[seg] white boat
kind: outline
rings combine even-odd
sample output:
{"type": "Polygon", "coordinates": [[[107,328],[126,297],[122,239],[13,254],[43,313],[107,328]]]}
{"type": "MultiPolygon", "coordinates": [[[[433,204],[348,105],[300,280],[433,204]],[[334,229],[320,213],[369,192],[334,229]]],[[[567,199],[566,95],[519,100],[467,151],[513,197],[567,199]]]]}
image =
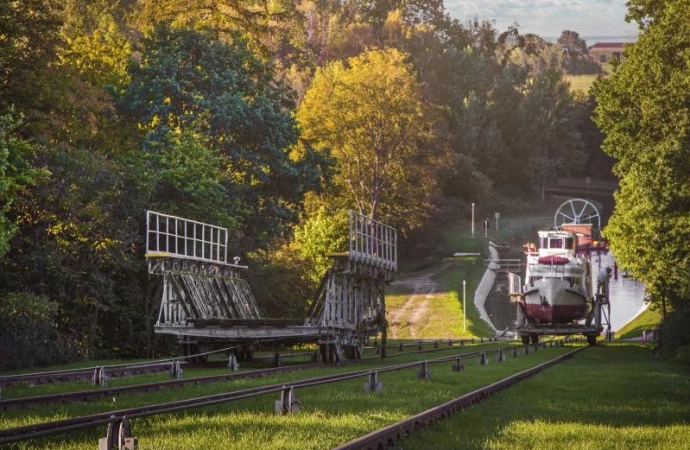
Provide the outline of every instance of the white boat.
{"type": "Polygon", "coordinates": [[[527,247],[526,270],[525,280],[520,295],[514,296],[514,300],[519,303],[527,324],[569,324],[587,318],[592,307],[593,295],[591,269],[588,257],[577,255],[578,235],[573,231],[539,231],[539,248],[527,247]]]}

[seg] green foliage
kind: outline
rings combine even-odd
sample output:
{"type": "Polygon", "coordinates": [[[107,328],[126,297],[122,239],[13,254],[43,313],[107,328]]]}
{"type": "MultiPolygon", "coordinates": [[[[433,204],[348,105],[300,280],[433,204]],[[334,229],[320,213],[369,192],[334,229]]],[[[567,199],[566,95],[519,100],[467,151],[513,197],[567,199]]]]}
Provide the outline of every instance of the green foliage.
{"type": "Polygon", "coordinates": [[[621,265],[629,269],[648,286],[654,302],[660,302],[664,311],[671,307],[682,307],[690,298],[690,283],[687,274],[690,269],[690,165],[690,132],[689,82],[686,75],[690,58],[685,50],[690,36],[690,25],[682,18],[690,14],[690,6],[681,1],[672,1],[662,8],[653,7],[653,2],[631,2],[633,8],[649,8],[649,23],[636,44],[625,48],[626,59],[610,78],[595,84],[597,99],[596,122],[606,134],[603,150],[617,159],[615,171],[620,178],[621,189],[616,196],[616,207],[605,233],[621,265]]]}
{"type": "MultiPolygon", "coordinates": [[[[306,147],[300,153],[290,153],[297,142],[297,127],[288,109],[293,103],[284,86],[275,82],[273,68],[253,55],[243,40],[237,37],[232,45],[215,40],[211,34],[185,29],[173,29],[160,25],[143,41],[142,56],[131,68],[131,82],[119,100],[119,109],[138,124],[146,133],[143,145],[165,168],[150,202],[166,210],[179,209],[188,216],[194,213],[195,219],[227,226],[236,232],[241,225],[246,241],[241,244],[244,249],[265,244],[270,236],[284,233],[287,226],[293,223],[305,192],[318,188],[322,175],[321,166],[324,161],[306,147]],[[204,172],[202,185],[189,176],[200,175],[204,172]],[[182,178],[187,178],[183,188],[178,185],[182,178]]],[[[155,174],[160,168],[153,164],[150,170],[155,174]]]]}
{"type": "Polygon", "coordinates": [[[25,1],[5,1],[0,4],[0,27],[3,37],[0,43],[0,112],[4,112],[13,105],[23,112],[36,102],[35,95],[40,92],[45,81],[47,65],[54,61],[57,47],[60,41],[58,31],[61,22],[59,16],[59,2],[50,0],[27,0],[25,1]]]}
{"type": "Polygon", "coordinates": [[[589,74],[596,75],[601,73],[601,66],[590,58],[586,42],[581,38],[577,32],[569,30],[563,30],[561,35],[557,41],[558,45],[564,54],[562,67],[565,72],[571,75],[576,75],[589,74]]]}
{"type": "Polygon", "coordinates": [[[31,165],[37,149],[28,142],[17,135],[17,130],[21,122],[15,119],[11,113],[0,117],[0,259],[9,249],[9,241],[17,230],[16,224],[7,216],[20,193],[32,186],[45,179],[47,175],[47,171],[35,168],[31,165]]]}
{"type": "Polygon", "coordinates": [[[332,63],[318,72],[297,113],[304,139],[323,150],[330,150],[338,163],[336,182],[342,195],[347,196],[355,205],[359,212],[403,228],[416,227],[428,210],[428,199],[435,183],[433,172],[441,160],[437,150],[428,145],[433,137],[432,123],[425,112],[421,94],[421,87],[414,77],[411,66],[405,61],[406,55],[394,49],[369,51],[349,60],[347,66],[341,63],[332,63]]]}
{"type": "Polygon", "coordinates": [[[2,325],[0,332],[0,370],[8,370],[23,367],[37,367],[62,362],[66,355],[57,334],[56,323],[58,304],[43,297],[22,293],[0,294],[0,321],[2,325]]]}
{"type": "Polygon", "coordinates": [[[121,16],[128,11],[121,0],[70,0],[65,2],[65,23],[62,28],[62,34],[65,40],[65,48],[61,53],[61,59],[63,63],[74,67],[89,84],[98,88],[108,88],[118,91],[128,82],[128,62],[131,57],[131,42],[127,38],[121,16]]]}
{"type": "Polygon", "coordinates": [[[575,101],[561,73],[556,71],[547,71],[536,76],[527,83],[525,97],[517,112],[520,122],[520,131],[518,144],[519,154],[523,155],[523,179],[528,181],[534,191],[538,193],[540,205],[545,197],[544,190],[547,184],[553,183],[558,177],[578,168],[583,164],[582,142],[578,128],[580,119],[575,101]]]}
{"type": "Polygon", "coordinates": [[[251,254],[252,264],[245,277],[252,288],[252,291],[263,316],[271,318],[285,318],[304,319],[307,315],[307,308],[310,300],[316,290],[319,280],[313,279],[314,267],[312,262],[293,250],[292,245],[286,243],[266,251],[261,251],[251,254]]]}
{"type": "Polygon", "coordinates": [[[685,304],[679,307],[668,315],[662,323],[659,329],[659,343],[662,356],[668,359],[690,365],[690,329],[688,325],[690,322],[690,305],[685,304]]]}
{"type": "Polygon", "coordinates": [[[348,210],[340,208],[333,210],[325,205],[312,212],[306,220],[294,230],[294,247],[299,254],[312,262],[313,267],[308,274],[314,283],[318,283],[332,264],[331,254],[346,252],[348,248],[348,210]]]}
{"type": "Polygon", "coordinates": [[[616,69],[611,77],[594,85],[597,98],[596,122],[605,133],[604,150],[617,160],[615,172],[620,179],[620,191],[616,193],[616,203],[614,213],[604,231],[621,266],[630,270],[647,286],[653,302],[659,304],[665,318],[662,328],[666,330],[661,343],[663,353],[672,354],[687,345],[687,333],[681,330],[688,325],[687,310],[690,298],[690,201],[690,81],[687,76],[690,59],[687,48],[690,37],[690,25],[685,19],[690,13],[690,5],[682,1],[669,1],[662,4],[648,1],[631,1],[629,14],[638,20],[643,31],[636,44],[627,46],[624,52],[626,59],[616,69]],[[676,310],[672,318],[666,313],[676,310]]]}

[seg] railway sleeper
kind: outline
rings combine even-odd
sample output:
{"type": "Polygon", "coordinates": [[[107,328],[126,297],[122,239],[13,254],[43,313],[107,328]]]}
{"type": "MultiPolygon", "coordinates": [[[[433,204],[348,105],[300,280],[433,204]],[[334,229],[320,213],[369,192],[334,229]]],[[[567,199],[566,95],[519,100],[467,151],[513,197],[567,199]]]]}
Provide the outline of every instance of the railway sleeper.
{"type": "Polygon", "coordinates": [[[280,399],[275,402],[275,413],[278,415],[284,415],[297,412],[301,409],[301,405],[295,394],[294,386],[285,386],[281,391],[280,399]]]}
{"type": "Polygon", "coordinates": [[[106,437],[99,439],[99,450],[138,450],[138,441],[136,437],[132,437],[130,423],[127,417],[117,418],[114,415],[108,425],[106,437]]]}

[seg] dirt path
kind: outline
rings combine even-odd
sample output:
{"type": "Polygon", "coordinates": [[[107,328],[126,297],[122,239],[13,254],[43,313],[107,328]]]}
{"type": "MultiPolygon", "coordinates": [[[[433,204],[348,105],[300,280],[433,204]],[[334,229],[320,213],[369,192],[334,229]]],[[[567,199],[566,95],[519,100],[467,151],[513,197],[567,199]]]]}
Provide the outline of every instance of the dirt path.
{"type": "Polygon", "coordinates": [[[427,315],[430,301],[437,288],[436,282],[432,279],[436,274],[447,268],[449,264],[445,264],[433,268],[427,272],[417,273],[408,277],[401,277],[392,284],[402,286],[413,291],[402,305],[402,306],[394,310],[388,311],[389,333],[389,337],[393,339],[398,338],[399,331],[403,328],[409,328],[410,334],[413,339],[417,338],[419,329],[423,318],[427,315]]]}

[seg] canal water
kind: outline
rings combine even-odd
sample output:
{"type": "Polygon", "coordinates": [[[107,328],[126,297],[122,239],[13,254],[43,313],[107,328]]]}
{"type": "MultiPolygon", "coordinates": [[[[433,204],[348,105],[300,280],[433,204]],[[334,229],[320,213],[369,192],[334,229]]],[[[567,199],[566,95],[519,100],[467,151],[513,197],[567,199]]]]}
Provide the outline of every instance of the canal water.
{"type": "MultiPolygon", "coordinates": [[[[644,301],[645,291],[644,284],[619,272],[617,278],[611,277],[609,288],[611,307],[611,328],[613,332],[617,331],[638,315],[646,306],[644,301]]],[[[506,273],[498,271],[494,284],[485,302],[485,309],[494,326],[499,332],[504,330],[515,331],[517,315],[517,306],[511,303],[508,290],[508,277],[506,273]]],[[[593,253],[591,259],[594,282],[596,288],[596,278],[601,268],[614,267],[614,256],[610,253],[597,255],[593,253]]],[[[510,254],[503,251],[499,254],[501,259],[524,257],[524,255],[510,254]]]]}

